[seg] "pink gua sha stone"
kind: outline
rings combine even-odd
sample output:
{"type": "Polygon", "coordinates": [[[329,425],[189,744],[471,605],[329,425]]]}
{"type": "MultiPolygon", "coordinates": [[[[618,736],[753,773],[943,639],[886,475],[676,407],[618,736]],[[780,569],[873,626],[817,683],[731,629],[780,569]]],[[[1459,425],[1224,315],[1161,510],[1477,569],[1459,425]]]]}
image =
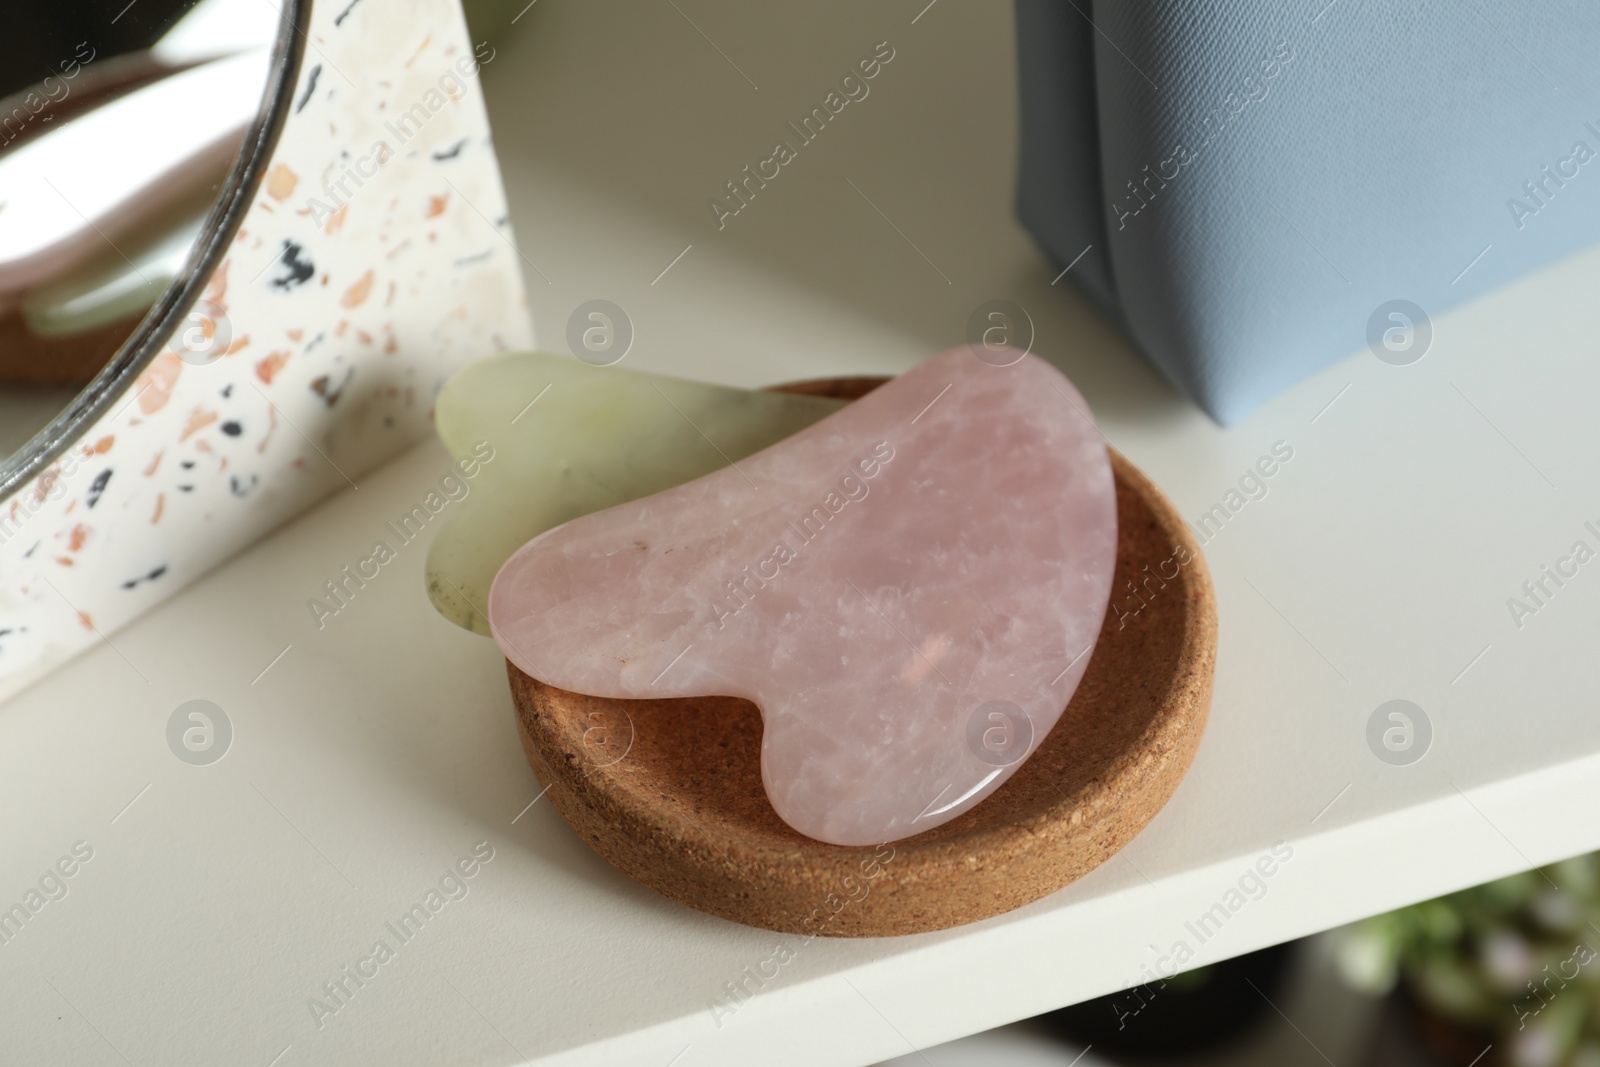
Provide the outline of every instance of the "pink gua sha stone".
{"type": "Polygon", "coordinates": [[[763,715],[762,774],[767,795],[779,816],[797,831],[824,842],[855,847],[892,841],[930,829],[970,809],[1002,784],[1056,723],[1083,674],[1106,612],[1116,554],[1115,487],[1105,445],[1078,391],[1038,356],[961,347],[946,351],[810,427],[741,461],[682,485],[567,522],[529,541],[504,564],[491,587],[488,614],[497,642],[514,666],[549,685],[593,696],[626,699],[727,695],[752,700],[763,715]]]}

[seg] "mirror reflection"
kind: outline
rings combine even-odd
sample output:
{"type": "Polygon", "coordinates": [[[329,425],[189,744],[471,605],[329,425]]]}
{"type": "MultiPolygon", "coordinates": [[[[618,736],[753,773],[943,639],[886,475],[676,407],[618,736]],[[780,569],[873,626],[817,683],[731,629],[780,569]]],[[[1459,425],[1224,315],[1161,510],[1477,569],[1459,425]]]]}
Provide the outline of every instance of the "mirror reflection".
{"type": "Polygon", "coordinates": [[[263,97],[280,13],[266,0],[98,0],[68,4],[30,5],[8,14],[0,45],[0,460],[23,448],[120,349],[167,287],[179,277],[263,97]]]}

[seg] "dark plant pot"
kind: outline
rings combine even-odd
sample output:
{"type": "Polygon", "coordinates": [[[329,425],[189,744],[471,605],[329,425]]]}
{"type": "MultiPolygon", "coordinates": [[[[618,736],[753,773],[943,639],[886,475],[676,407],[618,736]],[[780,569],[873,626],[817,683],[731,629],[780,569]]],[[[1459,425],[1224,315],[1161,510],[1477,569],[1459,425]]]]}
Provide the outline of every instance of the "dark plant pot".
{"type": "Polygon", "coordinates": [[[1402,1038],[1418,1061],[1433,1067],[1504,1067],[1505,1062],[1498,1048],[1489,1048],[1495,1041],[1494,1035],[1487,1031],[1457,1022],[1425,1006],[1403,981],[1391,998],[1390,1009],[1397,1018],[1402,1038]]]}
{"type": "Polygon", "coordinates": [[[1286,983],[1295,943],[1290,942],[1219,963],[1160,982],[1134,988],[1048,1013],[1041,1020],[1080,1044],[1093,1045],[1099,1052],[1157,1058],[1188,1056],[1213,1050],[1246,1036],[1272,1009],[1266,998],[1276,999],[1286,983]]]}

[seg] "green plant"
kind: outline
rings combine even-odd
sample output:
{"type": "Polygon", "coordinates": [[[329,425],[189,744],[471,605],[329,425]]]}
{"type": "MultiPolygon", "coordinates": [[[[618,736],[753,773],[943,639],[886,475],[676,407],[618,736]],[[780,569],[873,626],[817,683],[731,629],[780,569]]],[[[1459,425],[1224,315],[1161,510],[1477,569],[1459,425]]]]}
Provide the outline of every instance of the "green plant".
{"type": "Polygon", "coordinates": [[[1481,1032],[1492,1042],[1499,1062],[1515,1067],[1600,1067],[1600,932],[1600,856],[1597,852],[1364,920],[1341,931],[1338,956],[1342,973],[1355,987],[1381,994],[1402,983],[1418,1006],[1463,1028],[1481,1032]]]}

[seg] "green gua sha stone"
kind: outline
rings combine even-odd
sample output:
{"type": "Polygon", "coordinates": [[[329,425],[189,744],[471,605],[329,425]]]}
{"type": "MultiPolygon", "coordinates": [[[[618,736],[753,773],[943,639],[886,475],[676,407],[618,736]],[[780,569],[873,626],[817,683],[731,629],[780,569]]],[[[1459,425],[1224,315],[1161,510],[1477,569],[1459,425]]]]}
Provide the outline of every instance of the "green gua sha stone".
{"type": "Polygon", "coordinates": [[[537,353],[507,353],[484,358],[461,370],[446,384],[435,403],[436,430],[453,457],[478,466],[456,511],[434,540],[426,561],[430,601],[445,618],[476,633],[491,636],[485,614],[490,586],[501,565],[528,540],[572,519],[683,484],[764,449],[839,410],[845,401],[793,394],[751,391],[584,363],[573,358],[537,353]]]}

